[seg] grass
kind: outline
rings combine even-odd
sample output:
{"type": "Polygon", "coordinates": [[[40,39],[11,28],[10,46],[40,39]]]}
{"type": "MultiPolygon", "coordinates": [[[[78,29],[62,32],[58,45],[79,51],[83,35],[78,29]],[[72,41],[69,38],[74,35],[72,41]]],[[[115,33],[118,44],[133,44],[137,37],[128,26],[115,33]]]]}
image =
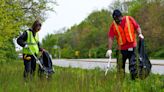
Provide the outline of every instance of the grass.
{"type": "Polygon", "coordinates": [[[104,73],[105,72],[97,68],[93,70],[88,70],[76,68],[74,68],[68,67],[70,68],[55,67],[55,74],[53,74],[51,79],[41,78],[38,77],[36,73],[33,79],[26,81],[23,78],[23,63],[21,62],[12,62],[8,63],[0,63],[1,68],[0,69],[0,92],[164,92],[164,75],[152,74],[147,78],[143,80],[139,80],[139,79],[134,81],[130,80],[129,74],[126,74],[126,78],[125,79],[120,81],[116,76],[116,72],[115,70],[111,71],[109,71],[107,76],[105,78],[104,73]]]}

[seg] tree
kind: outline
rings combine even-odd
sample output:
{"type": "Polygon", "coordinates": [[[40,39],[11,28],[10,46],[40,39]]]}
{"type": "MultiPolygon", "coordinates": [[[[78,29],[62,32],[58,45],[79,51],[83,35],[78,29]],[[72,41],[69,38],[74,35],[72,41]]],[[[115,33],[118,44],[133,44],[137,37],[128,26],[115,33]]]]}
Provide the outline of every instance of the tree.
{"type": "Polygon", "coordinates": [[[52,3],[52,2],[45,0],[10,0],[1,0],[0,3],[0,21],[1,19],[0,28],[0,34],[1,32],[0,39],[0,56],[1,60],[0,61],[9,61],[8,59],[12,58],[13,54],[16,54],[15,50],[14,52],[15,47],[14,48],[13,40],[12,39],[16,37],[19,33],[19,32],[24,30],[31,25],[36,18],[38,17],[42,20],[46,19],[45,18],[44,14],[47,10],[48,11],[53,9],[49,8],[48,3],[52,3]],[[10,53],[12,49],[13,52],[11,53],[10,53]]]}
{"type": "MultiPolygon", "coordinates": [[[[102,11],[94,11],[83,21],[78,25],[75,25],[73,26],[65,32],[60,34],[56,34],[52,36],[54,36],[54,38],[58,37],[58,43],[61,48],[61,51],[63,51],[62,55],[63,57],[72,58],[69,56],[74,56],[75,51],[79,51],[80,53],[80,58],[85,58],[90,56],[88,54],[90,50],[94,51],[94,57],[95,55],[97,58],[97,52],[99,56],[98,57],[104,57],[103,54],[105,53],[104,50],[102,51],[102,47],[107,46],[107,34],[110,22],[112,22],[112,20],[109,11],[105,10],[100,10],[102,11]],[[101,48],[99,48],[100,46],[101,48]],[[98,48],[100,49],[97,49],[98,48]]],[[[45,41],[43,41],[43,45],[44,44],[45,44],[44,42],[48,42],[49,43],[51,41],[50,38],[45,38],[45,41]]]]}
{"type": "Polygon", "coordinates": [[[129,12],[132,16],[136,18],[136,19],[140,25],[142,29],[142,31],[145,37],[145,41],[148,52],[149,55],[153,57],[158,55],[154,55],[159,53],[158,52],[158,51],[162,54],[164,58],[164,50],[162,50],[164,47],[164,39],[163,41],[164,33],[163,35],[164,23],[163,21],[164,17],[164,5],[163,0],[135,0],[132,4],[129,12]]]}

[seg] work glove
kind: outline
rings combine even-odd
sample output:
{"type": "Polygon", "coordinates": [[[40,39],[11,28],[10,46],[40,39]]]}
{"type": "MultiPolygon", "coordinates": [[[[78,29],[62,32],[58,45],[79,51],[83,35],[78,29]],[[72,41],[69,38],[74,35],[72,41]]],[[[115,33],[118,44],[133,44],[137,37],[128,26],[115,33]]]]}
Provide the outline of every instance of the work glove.
{"type": "Polygon", "coordinates": [[[107,50],[106,55],[106,57],[111,57],[112,51],[113,50],[107,50]]]}
{"type": "Polygon", "coordinates": [[[29,45],[25,44],[24,48],[28,48],[28,46],[29,45]]]}
{"type": "Polygon", "coordinates": [[[23,59],[24,57],[24,59],[29,61],[30,59],[31,61],[31,57],[26,55],[24,55],[23,59]]]}
{"type": "Polygon", "coordinates": [[[144,36],[141,34],[139,34],[139,38],[144,39],[144,36]]]}

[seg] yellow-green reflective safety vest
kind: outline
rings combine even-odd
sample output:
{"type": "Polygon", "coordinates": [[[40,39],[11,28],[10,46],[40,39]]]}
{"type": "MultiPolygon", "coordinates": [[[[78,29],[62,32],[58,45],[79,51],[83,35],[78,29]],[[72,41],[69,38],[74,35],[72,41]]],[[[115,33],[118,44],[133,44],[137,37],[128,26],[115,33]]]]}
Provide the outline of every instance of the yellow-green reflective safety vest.
{"type": "Polygon", "coordinates": [[[27,32],[27,39],[26,42],[28,45],[29,48],[23,48],[23,52],[24,54],[32,55],[32,53],[38,54],[39,53],[39,48],[37,43],[39,42],[39,37],[38,37],[38,33],[36,33],[35,37],[33,36],[33,33],[31,31],[26,31],[27,32]],[[29,49],[31,49],[29,50],[29,49]],[[30,50],[32,50],[30,51],[30,50]],[[31,52],[32,51],[32,52],[31,52]]]}

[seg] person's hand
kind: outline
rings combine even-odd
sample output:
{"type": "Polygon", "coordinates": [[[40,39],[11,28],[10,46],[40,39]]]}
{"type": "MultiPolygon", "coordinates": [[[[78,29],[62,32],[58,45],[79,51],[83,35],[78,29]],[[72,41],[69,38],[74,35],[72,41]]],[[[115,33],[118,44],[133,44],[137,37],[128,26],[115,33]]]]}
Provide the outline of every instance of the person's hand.
{"type": "Polygon", "coordinates": [[[141,34],[139,34],[139,38],[144,39],[144,36],[141,34]]]}
{"type": "Polygon", "coordinates": [[[46,51],[44,48],[41,48],[40,51],[42,53],[46,51]]]}
{"type": "Polygon", "coordinates": [[[43,47],[42,50],[43,52],[46,51],[43,47]]]}
{"type": "Polygon", "coordinates": [[[112,51],[113,50],[107,50],[106,55],[106,57],[111,57],[112,51]]]}
{"type": "Polygon", "coordinates": [[[29,45],[25,44],[24,48],[28,48],[28,46],[29,45]]]}
{"type": "Polygon", "coordinates": [[[29,61],[30,59],[31,61],[31,57],[26,55],[24,55],[23,59],[24,57],[24,59],[29,61]]]}

